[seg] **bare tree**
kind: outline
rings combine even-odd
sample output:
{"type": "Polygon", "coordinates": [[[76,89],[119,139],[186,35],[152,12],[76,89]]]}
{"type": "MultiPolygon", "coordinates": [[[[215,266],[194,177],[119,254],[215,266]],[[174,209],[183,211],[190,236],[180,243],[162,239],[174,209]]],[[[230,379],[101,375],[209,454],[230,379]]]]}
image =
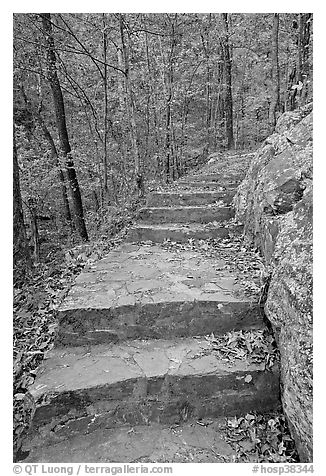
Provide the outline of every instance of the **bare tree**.
{"type": "Polygon", "coordinates": [[[16,145],[15,134],[15,129],[13,132],[13,251],[14,273],[14,281],[31,266],[31,258],[25,229],[21,194],[18,162],[16,145]]]}
{"type": "Polygon", "coordinates": [[[272,39],[272,78],[273,82],[272,89],[272,96],[270,104],[269,113],[269,120],[270,126],[274,129],[276,122],[276,113],[279,107],[280,103],[280,81],[279,58],[279,14],[275,13],[273,16],[272,39]]]}
{"type": "Polygon", "coordinates": [[[131,145],[134,161],[134,165],[135,183],[139,196],[143,196],[144,192],[143,165],[139,151],[137,139],[136,118],[135,106],[134,104],[129,62],[129,51],[126,36],[126,30],[125,17],[123,14],[119,14],[119,22],[122,56],[124,64],[125,84],[125,89],[127,113],[130,121],[130,133],[131,145]]]}
{"type": "Polygon", "coordinates": [[[224,29],[224,33],[222,39],[222,45],[224,65],[225,77],[226,90],[225,99],[225,118],[226,126],[227,148],[230,149],[234,147],[233,124],[233,110],[232,87],[232,61],[230,52],[229,37],[229,19],[227,13],[222,13],[222,18],[224,29]]]}

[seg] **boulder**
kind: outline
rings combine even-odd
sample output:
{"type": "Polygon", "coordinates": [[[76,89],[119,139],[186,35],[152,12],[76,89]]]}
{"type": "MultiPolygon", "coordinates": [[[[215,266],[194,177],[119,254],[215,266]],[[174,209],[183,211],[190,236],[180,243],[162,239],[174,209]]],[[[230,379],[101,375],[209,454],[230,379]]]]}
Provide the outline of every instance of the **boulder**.
{"type": "Polygon", "coordinates": [[[267,138],[255,155],[244,180],[241,184],[234,199],[236,218],[244,223],[244,232],[247,240],[259,248],[263,256],[271,278],[265,306],[265,312],[274,329],[281,357],[281,374],[283,407],[302,462],[312,462],[312,206],[312,106],[308,105],[298,110],[283,114],[278,121],[274,134],[267,138]]]}

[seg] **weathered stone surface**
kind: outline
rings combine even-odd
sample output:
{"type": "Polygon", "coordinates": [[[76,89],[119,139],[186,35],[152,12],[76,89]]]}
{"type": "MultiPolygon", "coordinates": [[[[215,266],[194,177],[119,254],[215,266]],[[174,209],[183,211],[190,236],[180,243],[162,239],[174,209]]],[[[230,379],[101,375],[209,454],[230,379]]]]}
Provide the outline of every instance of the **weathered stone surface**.
{"type": "Polygon", "coordinates": [[[191,239],[197,240],[220,239],[228,238],[230,235],[243,233],[243,225],[228,226],[228,224],[218,224],[210,223],[201,225],[195,224],[184,225],[180,224],[165,224],[161,225],[141,224],[137,224],[131,227],[126,238],[126,241],[131,242],[138,242],[151,241],[157,243],[161,243],[168,239],[174,242],[184,243],[191,239]]]}
{"type": "Polygon", "coordinates": [[[149,196],[147,202],[147,206],[151,207],[174,206],[197,206],[206,205],[222,201],[226,205],[230,204],[234,195],[235,195],[236,189],[225,191],[213,191],[199,192],[195,191],[191,192],[152,192],[149,196]]]}
{"type": "Polygon", "coordinates": [[[192,207],[188,206],[184,207],[152,207],[142,208],[139,212],[138,217],[140,221],[153,224],[172,223],[207,223],[217,221],[224,221],[234,217],[234,211],[231,207],[227,207],[222,205],[212,205],[192,207]]]}
{"type": "Polygon", "coordinates": [[[228,174],[226,175],[222,173],[204,173],[201,171],[196,174],[192,174],[180,179],[178,183],[194,182],[198,181],[199,182],[211,183],[215,182],[217,185],[221,184],[225,186],[226,184],[232,186],[231,184],[236,185],[241,181],[241,175],[237,174],[228,174]]]}
{"type": "Polygon", "coordinates": [[[295,205],[293,211],[284,216],[277,239],[274,257],[276,264],[272,277],[265,309],[267,316],[277,331],[278,337],[278,343],[282,359],[283,407],[291,426],[302,461],[312,461],[313,394],[312,363],[312,343],[313,339],[312,318],[312,311],[313,307],[312,296],[312,190],[303,195],[302,200],[295,205]]]}
{"type": "Polygon", "coordinates": [[[181,251],[167,251],[158,246],[152,246],[124,244],[112,251],[103,259],[91,266],[77,278],[76,282],[59,310],[59,326],[57,342],[62,345],[80,345],[140,338],[161,338],[165,337],[203,335],[212,332],[222,333],[230,330],[261,326],[262,320],[257,302],[247,297],[242,284],[235,284],[235,277],[227,271],[222,271],[225,261],[208,258],[197,252],[181,251]]]}
{"type": "Polygon", "coordinates": [[[254,157],[245,179],[240,186],[234,200],[237,218],[243,221],[246,236],[260,248],[271,271],[271,279],[265,311],[275,330],[281,355],[282,398],[284,410],[289,422],[302,461],[312,461],[312,293],[312,109],[309,105],[299,110],[284,114],[278,122],[275,134],[268,138],[254,157]]]}
{"type": "Polygon", "coordinates": [[[163,423],[179,423],[185,420],[236,414],[254,410],[259,411],[269,410],[279,406],[279,379],[277,366],[271,371],[264,371],[264,364],[254,364],[244,359],[232,364],[219,360],[215,354],[210,342],[203,338],[191,339],[147,341],[132,341],[117,345],[101,345],[88,348],[83,347],[57,348],[50,352],[41,369],[38,378],[30,390],[36,402],[36,411],[33,421],[32,437],[34,446],[43,442],[45,436],[51,440],[66,438],[77,432],[84,433],[90,432],[98,427],[111,428],[127,423],[134,424],[143,424],[152,421],[163,423]],[[249,373],[252,377],[251,383],[246,383],[245,378],[249,373]]]}
{"type": "MultiPolygon", "coordinates": [[[[135,428],[130,426],[111,429],[101,428],[89,434],[78,434],[70,439],[58,443],[40,447],[32,447],[28,457],[23,463],[55,463],[59,461],[63,463],[78,463],[82,461],[86,463],[149,463],[153,462],[196,463],[213,463],[232,462],[237,454],[225,440],[224,434],[221,430],[226,423],[222,420],[211,420],[207,427],[194,422],[186,422],[181,426],[171,426],[152,423],[151,425],[139,426],[135,428]]],[[[28,449],[28,442],[25,447],[28,449]]]]}
{"type": "Polygon", "coordinates": [[[301,199],[304,190],[312,180],[312,112],[293,126],[290,130],[280,134],[276,133],[269,137],[255,155],[244,180],[240,185],[234,199],[236,210],[236,218],[244,223],[246,236],[262,248],[263,242],[261,230],[265,228],[264,223],[266,219],[277,217],[292,210],[295,203],[301,199]]]}

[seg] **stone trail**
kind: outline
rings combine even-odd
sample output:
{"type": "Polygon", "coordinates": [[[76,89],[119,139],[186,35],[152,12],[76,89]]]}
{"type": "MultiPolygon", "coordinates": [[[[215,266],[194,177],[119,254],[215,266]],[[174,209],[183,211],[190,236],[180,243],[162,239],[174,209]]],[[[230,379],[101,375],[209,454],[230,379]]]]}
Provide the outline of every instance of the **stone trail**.
{"type": "MultiPolygon", "coordinates": [[[[30,452],[25,462],[211,462],[232,461],[236,454],[223,437],[221,417],[239,415],[254,411],[264,412],[279,408],[279,371],[276,365],[268,371],[260,364],[254,364],[245,358],[232,364],[217,357],[208,334],[224,334],[231,330],[262,329],[264,325],[257,299],[248,297],[244,284],[240,283],[223,258],[209,258],[197,251],[168,250],[159,244],[165,239],[181,242],[191,239],[223,238],[239,232],[241,228],[233,219],[231,199],[242,176],[227,172],[225,163],[221,163],[219,172],[216,166],[207,166],[164,191],[150,193],[146,207],[139,212],[139,221],[131,229],[125,243],[111,251],[105,258],[90,266],[77,279],[59,311],[59,321],[55,347],[47,356],[31,389],[36,408],[32,426],[23,449],[30,452]],[[205,190],[207,184],[214,183],[215,190],[205,190]]],[[[229,170],[235,165],[229,159],[229,170]]]]}

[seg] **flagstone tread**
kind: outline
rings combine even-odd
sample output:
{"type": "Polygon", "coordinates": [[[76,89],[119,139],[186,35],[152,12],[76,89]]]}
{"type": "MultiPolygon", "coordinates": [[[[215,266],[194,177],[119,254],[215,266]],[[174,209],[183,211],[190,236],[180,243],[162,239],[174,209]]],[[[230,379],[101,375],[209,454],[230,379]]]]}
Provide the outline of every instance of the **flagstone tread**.
{"type": "Polygon", "coordinates": [[[172,223],[156,224],[139,223],[132,226],[129,231],[126,240],[129,242],[138,242],[151,241],[157,243],[161,243],[167,240],[183,243],[188,241],[190,239],[198,240],[217,239],[221,239],[229,237],[231,233],[242,233],[243,225],[235,225],[228,222],[221,224],[217,222],[210,223],[202,224],[193,223],[189,224],[172,223]]]}
{"type": "MultiPolygon", "coordinates": [[[[108,344],[89,347],[85,346],[64,348],[56,347],[48,353],[41,367],[37,382],[29,389],[37,401],[46,393],[59,395],[65,392],[80,390],[85,391],[103,386],[108,386],[124,381],[146,378],[155,378],[169,375],[177,377],[192,375],[206,375],[213,374],[222,376],[227,374],[255,372],[264,370],[264,364],[251,364],[248,360],[237,361],[231,365],[227,360],[223,361],[218,359],[209,340],[202,337],[196,338],[185,338],[166,340],[132,340],[117,344],[108,344]]],[[[139,396],[146,396],[147,392],[143,387],[143,395],[138,392],[139,396]]]]}
{"type": "Polygon", "coordinates": [[[194,251],[169,251],[157,245],[123,244],[109,253],[106,257],[91,265],[78,276],[73,287],[59,310],[70,309],[72,305],[81,308],[114,308],[123,305],[132,305],[138,302],[143,304],[170,301],[178,301],[193,302],[197,300],[223,302],[234,302],[249,301],[242,285],[236,282],[234,274],[225,269],[226,262],[222,259],[215,259],[194,251]]]}
{"type": "Polygon", "coordinates": [[[147,200],[147,206],[151,207],[185,205],[189,206],[193,205],[197,206],[210,204],[218,202],[223,202],[229,205],[236,191],[236,188],[226,191],[209,191],[211,190],[203,191],[191,191],[159,192],[151,192],[147,200]]]}
{"type": "Polygon", "coordinates": [[[31,440],[30,444],[36,446],[43,442],[45,433],[51,440],[66,438],[75,432],[91,432],[100,426],[113,428],[127,423],[142,424],[152,421],[163,423],[174,423],[184,419],[225,416],[253,410],[270,410],[279,406],[279,374],[277,365],[271,371],[266,371],[263,364],[255,364],[244,358],[231,364],[218,358],[209,340],[204,338],[143,341],[136,340],[117,345],[101,345],[89,347],[54,348],[48,355],[41,367],[38,379],[30,389],[36,403],[31,440]]]}
{"type": "Polygon", "coordinates": [[[90,266],[78,276],[74,285],[59,309],[59,326],[57,342],[64,345],[79,345],[115,341],[124,339],[177,337],[199,335],[214,332],[220,333],[235,329],[262,326],[262,319],[256,297],[251,298],[245,293],[244,284],[236,283],[236,276],[225,269],[225,260],[209,258],[198,252],[186,251],[168,251],[157,245],[124,244],[107,254],[105,258],[90,266]]]}
{"type": "Polygon", "coordinates": [[[158,462],[165,463],[169,462],[178,463],[214,463],[233,462],[236,456],[236,452],[225,440],[225,434],[222,430],[225,426],[225,419],[220,419],[186,422],[181,425],[175,425],[171,426],[154,423],[150,425],[141,425],[136,427],[128,426],[112,429],[101,429],[85,435],[77,435],[65,441],[47,446],[33,448],[24,463],[55,463],[59,462],[66,463],[153,463],[158,462]]]}
{"type": "Polygon", "coordinates": [[[193,181],[183,180],[185,181],[180,181],[176,182],[170,186],[171,190],[175,189],[184,190],[191,190],[195,189],[198,191],[205,191],[209,190],[216,191],[224,191],[235,188],[238,184],[234,182],[226,183],[224,182],[219,184],[218,182],[210,182],[197,180],[193,181]]]}
{"type": "Polygon", "coordinates": [[[227,184],[233,183],[237,183],[241,181],[241,174],[230,174],[226,175],[223,173],[216,173],[212,172],[208,173],[198,172],[200,173],[193,173],[179,179],[177,183],[188,182],[193,182],[198,181],[203,182],[229,183],[227,184]]]}

